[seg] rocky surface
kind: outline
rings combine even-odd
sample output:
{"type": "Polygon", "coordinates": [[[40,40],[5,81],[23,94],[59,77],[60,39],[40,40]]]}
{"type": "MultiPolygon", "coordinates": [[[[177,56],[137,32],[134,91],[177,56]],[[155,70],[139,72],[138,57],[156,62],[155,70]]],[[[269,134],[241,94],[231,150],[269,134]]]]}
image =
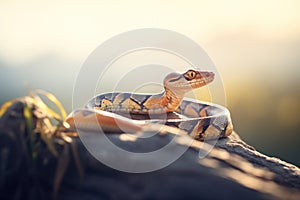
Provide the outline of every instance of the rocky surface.
{"type": "Polygon", "coordinates": [[[77,137],[71,137],[71,141],[63,143],[61,139],[53,138],[58,153],[56,157],[37,131],[33,140],[24,119],[24,102],[20,101],[11,106],[0,120],[0,189],[1,199],[82,199],[201,199],[300,199],[300,172],[299,168],[276,158],[272,158],[262,154],[241,140],[237,134],[233,133],[230,137],[216,141],[202,142],[168,133],[162,134],[156,134],[147,138],[141,138],[125,134],[98,135],[94,133],[80,133],[82,141],[77,137]],[[98,161],[95,156],[117,168],[141,171],[148,169],[148,173],[131,173],[119,171],[98,161]],[[125,156],[114,148],[115,146],[137,154],[132,153],[125,156]],[[164,150],[152,156],[145,153],[162,148],[164,150]],[[151,172],[151,169],[159,168],[163,165],[167,166],[151,172]],[[109,140],[111,145],[104,141],[103,137],[109,140]]]}

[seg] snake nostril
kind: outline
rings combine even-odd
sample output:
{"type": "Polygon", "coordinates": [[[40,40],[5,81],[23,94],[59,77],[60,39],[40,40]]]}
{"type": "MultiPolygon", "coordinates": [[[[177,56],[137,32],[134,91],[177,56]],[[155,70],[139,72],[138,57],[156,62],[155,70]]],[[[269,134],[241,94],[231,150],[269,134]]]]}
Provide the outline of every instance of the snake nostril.
{"type": "Polygon", "coordinates": [[[203,72],[202,74],[201,72],[201,76],[206,78],[211,76],[212,75],[208,72],[203,72]]]}
{"type": "Polygon", "coordinates": [[[214,77],[215,74],[211,72],[209,72],[205,75],[208,77],[214,77]]]}

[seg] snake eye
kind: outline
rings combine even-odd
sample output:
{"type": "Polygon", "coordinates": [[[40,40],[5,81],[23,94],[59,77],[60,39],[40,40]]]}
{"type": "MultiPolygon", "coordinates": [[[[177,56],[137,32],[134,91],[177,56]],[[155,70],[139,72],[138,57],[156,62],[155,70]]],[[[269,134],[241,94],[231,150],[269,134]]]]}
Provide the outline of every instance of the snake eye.
{"type": "Polygon", "coordinates": [[[192,79],[195,78],[196,74],[196,72],[192,70],[188,72],[188,76],[192,79]]]}

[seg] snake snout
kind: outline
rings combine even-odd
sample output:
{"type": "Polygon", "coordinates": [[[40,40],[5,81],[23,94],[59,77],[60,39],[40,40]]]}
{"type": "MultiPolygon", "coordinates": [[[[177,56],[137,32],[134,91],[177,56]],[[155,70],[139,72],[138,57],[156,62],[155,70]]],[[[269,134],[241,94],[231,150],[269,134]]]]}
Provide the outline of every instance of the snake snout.
{"type": "Polygon", "coordinates": [[[204,79],[206,83],[209,83],[213,81],[215,76],[216,75],[212,72],[200,72],[200,74],[204,79]]]}
{"type": "Polygon", "coordinates": [[[201,76],[206,78],[210,77],[214,77],[216,75],[212,72],[200,72],[201,76]]]}

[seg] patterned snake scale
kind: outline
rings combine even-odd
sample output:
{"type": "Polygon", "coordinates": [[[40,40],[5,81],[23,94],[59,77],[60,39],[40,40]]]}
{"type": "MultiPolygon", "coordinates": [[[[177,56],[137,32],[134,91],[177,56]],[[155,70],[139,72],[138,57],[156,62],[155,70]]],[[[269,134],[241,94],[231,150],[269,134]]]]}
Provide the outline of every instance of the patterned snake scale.
{"type": "Polygon", "coordinates": [[[184,97],[185,93],[192,90],[206,85],[214,80],[214,73],[189,69],[186,73],[171,73],[166,76],[164,80],[164,86],[165,90],[161,93],[152,95],[124,93],[107,93],[96,96],[87,102],[83,109],[77,109],[70,114],[65,121],[71,129],[78,129],[92,131],[102,131],[106,133],[111,132],[118,133],[123,132],[130,133],[134,133],[138,131],[147,131],[152,124],[157,123],[164,124],[168,126],[175,126],[178,130],[187,132],[192,137],[197,140],[214,139],[228,136],[232,133],[233,129],[229,111],[224,107],[214,104],[186,98],[184,97]]]}

